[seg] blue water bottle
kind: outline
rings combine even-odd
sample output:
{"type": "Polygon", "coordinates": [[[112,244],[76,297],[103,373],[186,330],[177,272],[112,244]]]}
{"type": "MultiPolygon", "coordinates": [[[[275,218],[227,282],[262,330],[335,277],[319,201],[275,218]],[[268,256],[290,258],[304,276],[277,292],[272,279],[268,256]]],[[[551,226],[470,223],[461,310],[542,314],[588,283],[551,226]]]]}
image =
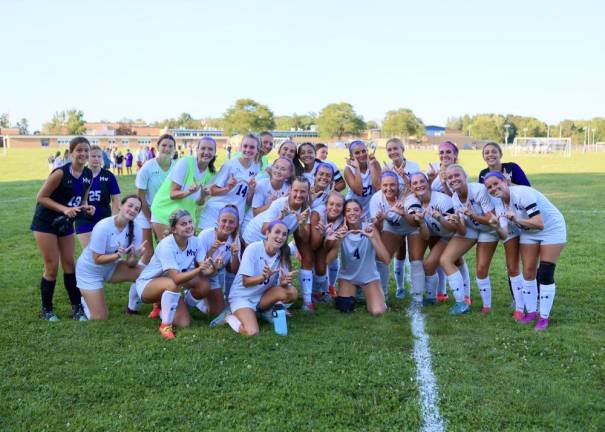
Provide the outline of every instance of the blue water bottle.
{"type": "Polygon", "coordinates": [[[287,326],[287,321],[286,312],[283,304],[279,303],[274,305],[272,313],[273,317],[274,330],[277,335],[287,336],[288,331],[287,326]]]}

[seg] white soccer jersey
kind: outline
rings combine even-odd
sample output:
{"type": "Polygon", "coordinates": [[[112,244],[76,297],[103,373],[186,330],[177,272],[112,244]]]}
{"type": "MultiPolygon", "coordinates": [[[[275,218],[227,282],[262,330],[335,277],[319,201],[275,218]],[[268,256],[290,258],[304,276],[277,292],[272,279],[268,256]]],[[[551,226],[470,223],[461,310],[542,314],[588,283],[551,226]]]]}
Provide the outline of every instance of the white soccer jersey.
{"type": "Polygon", "coordinates": [[[376,280],[380,280],[380,276],[377,270],[375,250],[370,240],[363,234],[348,234],[341,240],[340,247],[340,267],[338,273],[338,279],[342,279],[355,284],[364,285],[376,280]]]}
{"type": "Polygon", "coordinates": [[[254,162],[247,168],[242,165],[238,158],[226,161],[215,178],[214,183],[220,187],[225,187],[232,176],[237,180],[237,184],[228,192],[222,195],[211,197],[208,201],[201,217],[199,226],[204,229],[216,226],[219,212],[225,205],[230,204],[234,205],[238,208],[240,223],[243,222],[245,214],[246,200],[248,193],[248,182],[252,176],[258,175],[260,168],[258,163],[254,162]]]}
{"type": "Polygon", "coordinates": [[[405,218],[397,213],[390,210],[391,206],[388,202],[382,191],[377,191],[372,197],[370,201],[369,208],[370,215],[373,219],[377,213],[381,212],[385,214],[385,218],[383,222],[383,229],[387,229],[392,232],[405,234],[405,233],[414,231],[416,229],[410,225],[405,218]]]}
{"type": "MultiPolygon", "coordinates": [[[[394,172],[397,174],[400,191],[406,192],[407,188],[403,179],[395,169],[394,164],[392,161],[385,163],[386,169],[394,172]]],[[[415,162],[406,159],[404,169],[404,173],[409,174],[421,171],[419,165],[415,162]]]]}
{"type": "Polygon", "coordinates": [[[250,221],[246,226],[242,237],[247,244],[265,239],[266,237],[262,232],[262,227],[264,223],[280,219],[287,225],[290,234],[298,227],[298,223],[297,216],[302,212],[299,210],[295,211],[282,218],[281,217],[281,212],[288,204],[289,197],[285,196],[274,201],[267,210],[259,214],[250,221]]]}
{"type": "Polygon", "coordinates": [[[169,169],[167,171],[163,171],[155,158],[147,161],[137,173],[135,183],[136,188],[147,191],[145,193],[145,198],[148,206],[151,206],[154,197],[163,182],[174,166],[174,161],[171,160],[169,169]]]}
{"type": "Polygon", "coordinates": [[[188,240],[187,247],[183,250],[178,246],[173,235],[169,235],[160,241],[157,245],[151,260],[141,273],[137,281],[142,280],[149,280],[161,276],[167,271],[171,269],[183,272],[193,269],[197,261],[199,263],[205,259],[205,255],[202,251],[199,238],[195,236],[191,236],[188,240]]]}
{"type": "MultiPolygon", "coordinates": [[[[437,210],[443,215],[454,214],[454,209],[451,197],[446,194],[432,190],[430,200],[427,207],[437,210]]],[[[447,238],[451,237],[453,233],[445,228],[443,225],[430,214],[425,214],[424,218],[430,232],[431,237],[432,236],[447,238]]],[[[411,214],[417,211],[424,212],[425,209],[417,197],[413,195],[409,195],[404,202],[405,209],[411,214]]]]}
{"type": "MultiPolygon", "coordinates": [[[[481,216],[494,211],[494,204],[486,188],[483,184],[474,182],[467,183],[467,189],[468,189],[466,202],[462,203],[456,191],[452,196],[452,202],[456,211],[463,212],[469,203],[472,208],[473,213],[481,216]]],[[[482,224],[474,220],[467,216],[464,216],[466,227],[483,232],[493,231],[492,227],[488,225],[482,224]]]]}
{"type": "MultiPolygon", "coordinates": [[[[550,231],[565,230],[565,221],[563,216],[559,210],[539,191],[531,187],[518,185],[520,186],[510,186],[510,208],[514,211],[517,218],[524,219],[528,219],[540,213],[544,226],[544,230],[531,229],[515,224],[520,230],[522,236],[525,233],[546,233],[550,231]]],[[[500,214],[505,211],[502,201],[498,198],[496,211],[500,214]]]]}
{"type": "Polygon", "coordinates": [[[271,184],[270,178],[262,178],[257,183],[253,198],[252,203],[246,214],[245,218],[246,224],[248,223],[254,218],[253,209],[261,207],[277,199],[288,195],[291,187],[285,181],[279,190],[275,190],[271,184]]]}
{"type": "MultiPolygon", "coordinates": [[[[364,212],[364,216],[368,218],[369,212],[369,203],[372,196],[374,192],[372,184],[371,171],[369,166],[364,174],[363,172],[361,176],[362,182],[362,195],[358,195],[349,187],[346,197],[346,199],[354,198],[360,203],[364,212]]],[[[352,167],[347,165],[344,170],[350,169],[355,175],[356,169],[352,167]]]]}
{"type": "Polygon", "coordinates": [[[335,221],[331,222],[330,223],[327,219],[327,210],[325,204],[323,204],[313,209],[312,212],[318,213],[320,217],[320,222],[325,225],[330,224],[332,224],[333,229],[336,229],[341,226],[344,220],[344,219],[342,215],[338,217],[335,221]]]}
{"type": "MultiPolygon", "coordinates": [[[[178,184],[182,187],[185,183],[185,182],[189,168],[189,158],[180,158],[176,163],[172,169],[169,176],[171,181],[178,184]]],[[[195,180],[197,184],[202,184],[208,170],[200,171],[197,163],[194,163],[194,171],[193,175],[195,180]]],[[[185,199],[192,200],[197,200],[200,198],[201,190],[199,190],[194,193],[185,197],[185,199]]]]}
{"type": "MultiPolygon", "coordinates": [[[[117,252],[120,247],[126,248],[129,244],[128,236],[129,230],[128,223],[121,231],[116,227],[114,217],[110,216],[101,220],[94,226],[89,243],[77,261],[81,261],[81,265],[85,265],[93,269],[101,270],[114,264],[113,263],[99,264],[95,264],[94,259],[93,252],[99,254],[112,254],[117,252]]],[[[134,222],[133,237],[132,243],[136,249],[141,246],[143,236],[141,227],[138,223],[134,222]]]]}
{"type": "MultiPolygon", "coordinates": [[[[209,228],[201,231],[198,235],[200,242],[201,253],[206,257],[213,244],[216,239],[216,228],[209,228]]],[[[231,245],[234,240],[232,236],[229,236],[224,245],[223,245],[216,249],[210,257],[215,261],[220,257],[222,258],[224,266],[227,266],[231,260],[231,245]]]]}
{"type": "MultiPolygon", "coordinates": [[[[240,265],[229,294],[229,301],[244,298],[257,300],[254,303],[258,302],[265,291],[279,283],[280,260],[281,254],[279,250],[274,256],[270,256],[266,253],[263,240],[248,245],[243,254],[240,265]],[[267,280],[257,285],[246,287],[243,284],[243,276],[258,276],[262,274],[265,265],[267,265],[275,272],[267,280]]],[[[289,271],[289,268],[280,268],[284,272],[289,271]]]]}

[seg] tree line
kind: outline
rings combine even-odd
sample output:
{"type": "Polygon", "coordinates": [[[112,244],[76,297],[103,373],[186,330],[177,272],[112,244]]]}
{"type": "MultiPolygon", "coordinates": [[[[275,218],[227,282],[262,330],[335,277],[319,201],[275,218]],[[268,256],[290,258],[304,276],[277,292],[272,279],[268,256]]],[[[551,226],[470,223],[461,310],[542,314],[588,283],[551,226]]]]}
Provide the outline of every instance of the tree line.
{"type": "MultiPolygon", "coordinates": [[[[322,138],[335,138],[340,140],[343,136],[356,135],[367,129],[379,129],[382,137],[419,138],[425,134],[425,123],[409,108],[399,108],[388,111],[380,124],[373,121],[365,121],[362,115],[358,114],[350,103],[344,102],[327,104],[319,113],[296,114],[276,116],[269,107],[252,99],[245,98],[237,100],[220,118],[195,119],[188,113],[182,113],[179,117],[166,119],[152,123],[151,126],[174,129],[180,128],[193,129],[222,129],[226,135],[240,134],[265,130],[291,130],[304,131],[317,130],[322,138]]],[[[512,143],[516,137],[556,137],[560,135],[564,137],[572,137],[574,144],[604,140],[605,134],[605,119],[597,117],[590,120],[564,120],[555,125],[550,125],[536,118],[510,114],[506,115],[488,114],[465,115],[448,118],[446,126],[459,131],[476,139],[512,143]]],[[[85,133],[86,125],[83,112],[76,108],[56,112],[48,123],[43,124],[42,133],[52,135],[75,135],[85,133]]],[[[142,120],[121,119],[118,123],[116,135],[133,135],[132,124],[137,123],[147,124],[142,120]]],[[[24,118],[15,124],[23,135],[28,133],[28,120],[24,118]]],[[[0,127],[9,127],[10,123],[8,114],[0,114],[0,127]]]]}

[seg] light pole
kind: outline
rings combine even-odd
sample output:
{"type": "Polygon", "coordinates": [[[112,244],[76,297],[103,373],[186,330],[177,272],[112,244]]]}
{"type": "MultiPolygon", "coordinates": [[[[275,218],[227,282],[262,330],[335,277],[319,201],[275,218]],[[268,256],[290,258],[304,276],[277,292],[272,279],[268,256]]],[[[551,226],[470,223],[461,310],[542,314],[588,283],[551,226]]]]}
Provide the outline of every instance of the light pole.
{"type": "Polygon", "coordinates": [[[510,125],[508,124],[504,124],[505,132],[505,146],[509,145],[508,144],[509,131],[510,125]]]}

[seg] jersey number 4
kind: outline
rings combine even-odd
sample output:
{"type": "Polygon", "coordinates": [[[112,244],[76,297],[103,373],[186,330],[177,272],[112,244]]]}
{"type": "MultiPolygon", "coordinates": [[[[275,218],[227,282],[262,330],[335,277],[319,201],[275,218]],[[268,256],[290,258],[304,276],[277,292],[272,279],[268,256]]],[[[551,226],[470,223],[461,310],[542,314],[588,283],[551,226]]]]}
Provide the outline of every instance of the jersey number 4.
{"type": "Polygon", "coordinates": [[[360,255],[359,250],[357,247],[353,253],[353,255],[356,259],[360,259],[361,258],[360,255]]]}

